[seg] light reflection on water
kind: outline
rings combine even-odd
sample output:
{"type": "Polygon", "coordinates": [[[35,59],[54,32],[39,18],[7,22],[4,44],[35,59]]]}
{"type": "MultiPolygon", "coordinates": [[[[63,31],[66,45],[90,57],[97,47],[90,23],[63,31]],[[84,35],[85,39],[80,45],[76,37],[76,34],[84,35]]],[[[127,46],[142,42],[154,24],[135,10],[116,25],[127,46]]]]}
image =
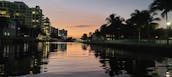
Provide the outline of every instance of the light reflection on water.
{"type": "Polygon", "coordinates": [[[172,58],[164,56],[154,55],[148,53],[144,53],[125,51],[98,46],[92,45],[88,45],[79,43],[75,43],[69,42],[70,43],[62,42],[55,42],[51,43],[47,42],[42,42],[38,43],[17,43],[0,44],[0,77],[14,76],[29,77],[90,77],[114,77],[112,76],[119,77],[169,77],[171,76],[172,64],[172,58]]]}

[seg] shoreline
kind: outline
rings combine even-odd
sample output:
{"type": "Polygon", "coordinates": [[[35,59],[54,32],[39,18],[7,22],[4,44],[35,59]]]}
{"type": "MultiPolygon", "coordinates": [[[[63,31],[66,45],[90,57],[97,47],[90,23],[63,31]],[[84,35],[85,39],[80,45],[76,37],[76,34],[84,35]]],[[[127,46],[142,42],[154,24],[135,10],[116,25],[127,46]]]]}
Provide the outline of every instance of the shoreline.
{"type": "Polygon", "coordinates": [[[0,43],[3,42],[3,43],[16,42],[75,42],[72,40],[41,40],[34,38],[27,37],[29,38],[25,37],[12,38],[10,37],[6,37],[4,38],[0,38],[0,43]]]}
{"type": "Polygon", "coordinates": [[[98,45],[107,47],[120,49],[124,50],[128,50],[136,52],[137,51],[141,52],[145,52],[146,50],[146,52],[161,53],[165,51],[165,53],[168,52],[168,53],[172,53],[171,51],[172,49],[172,44],[166,45],[168,44],[163,44],[149,43],[135,42],[129,41],[127,42],[123,40],[123,42],[121,39],[121,42],[118,42],[118,40],[114,41],[116,40],[110,41],[105,41],[102,40],[98,41],[85,41],[80,43],[83,43],[93,45],[98,45]]]}

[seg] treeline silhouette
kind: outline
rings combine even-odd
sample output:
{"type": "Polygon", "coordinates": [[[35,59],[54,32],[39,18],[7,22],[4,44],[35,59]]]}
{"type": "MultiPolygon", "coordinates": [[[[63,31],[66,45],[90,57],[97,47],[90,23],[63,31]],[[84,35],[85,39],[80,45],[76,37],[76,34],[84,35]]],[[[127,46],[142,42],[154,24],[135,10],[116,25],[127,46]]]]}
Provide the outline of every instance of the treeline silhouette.
{"type": "MultiPolygon", "coordinates": [[[[90,31],[89,35],[85,34],[81,37],[81,39],[86,40],[107,40],[124,39],[139,39],[137,40],[146,39],[166,39],[172,36],[172,30],[169,26],[171,25],[169,24],[167,28],[159,28],[160,23],[159,25],[158,21],[162,20],[158,17],[157,16],[157,11],[161,11],[162,12],[161,14],[163,18],[166,18],[166,24],[168,21],[168,12],[172,11],[172,4],[171,6],[172,1],[170,0],[154,0],[154,2],[150,4],[149,9],[147,10],[135,10],[132,14],[131,12],[130,18],[125,20],[124,18],[114,13],[109,15],[106,19],[107,22],[100,27],[100,28],[95,30],[95,32],[91,33],[90,31]]],[[[168,25],[163,25],[166,26],[168,25]]]]}

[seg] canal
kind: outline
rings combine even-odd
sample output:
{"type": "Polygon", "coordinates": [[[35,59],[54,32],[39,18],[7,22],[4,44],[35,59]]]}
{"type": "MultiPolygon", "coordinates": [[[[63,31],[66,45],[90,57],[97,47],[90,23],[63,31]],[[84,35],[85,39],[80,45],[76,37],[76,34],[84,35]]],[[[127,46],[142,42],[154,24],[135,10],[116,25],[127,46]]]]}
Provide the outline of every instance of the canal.
{"type": "Polygon", "coordinates": [[[88,45],[79,43],[69,42],[54,42],[48,43],[50,42],[28,43],[24,43],[20,42],[22,43],[4,43],[0,44],[0,77],[171,77],[172,63],[172,59],[170,55],[166,54],[167,55],[145,53],[137,51],[128,51],[115,48],[104,47],[100,46],[92,45],[88,45]]]}

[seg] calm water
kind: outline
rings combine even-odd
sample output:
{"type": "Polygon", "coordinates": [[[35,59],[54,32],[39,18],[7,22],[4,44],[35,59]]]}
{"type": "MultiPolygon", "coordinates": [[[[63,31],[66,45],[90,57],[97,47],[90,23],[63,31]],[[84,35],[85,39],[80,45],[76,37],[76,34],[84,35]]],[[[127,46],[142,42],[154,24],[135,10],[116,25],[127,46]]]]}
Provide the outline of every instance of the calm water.
{"type": "Polygon", "coordinates": [[[119,50],[114,48],[113,49],[105,47],[98,46],[92,45],[87,45],[79,43],[72,43],[58,42],[50,43],[46,42],[40,43],[19,43],[15,44],[11,43],[5,44],[0,44],[0,77],[54,77],[171,77],[172,63],[172,58],[169,57],[171,56],[161,56],[147,53],[143,53],[128,51],[119,50]]]}

